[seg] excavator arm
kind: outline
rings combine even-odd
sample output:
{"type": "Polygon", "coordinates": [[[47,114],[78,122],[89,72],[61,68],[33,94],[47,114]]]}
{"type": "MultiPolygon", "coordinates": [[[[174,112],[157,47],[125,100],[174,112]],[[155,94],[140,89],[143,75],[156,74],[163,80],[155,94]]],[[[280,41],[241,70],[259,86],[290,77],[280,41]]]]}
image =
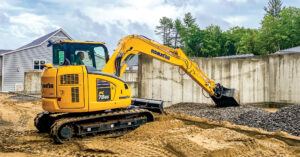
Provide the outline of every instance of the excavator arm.
{"type": "Polygon", "coordinates": [[[237,106],[239,105],[238,101],[234,97],[236,94],[235,90],[226,88],[219,84],[215,84],[213,80],[209,79],[205,73],[199,69],[196,63],[190,60],[179,47],[177,50],[163,45],[157,42],[140,35],[130,35],[125,37],[120,40],[117,48],[111,57],[102,71],[110,74],[114,74],[121,77],[126,69],[127,65],[126,63],[135,55],[139,54],[143,54],[148,56],[159,60],[173,65],[178,66],[184,71],[200,86],[207,92],[216,104],[216,105],[220,107],[231,106],[237,106]]]}

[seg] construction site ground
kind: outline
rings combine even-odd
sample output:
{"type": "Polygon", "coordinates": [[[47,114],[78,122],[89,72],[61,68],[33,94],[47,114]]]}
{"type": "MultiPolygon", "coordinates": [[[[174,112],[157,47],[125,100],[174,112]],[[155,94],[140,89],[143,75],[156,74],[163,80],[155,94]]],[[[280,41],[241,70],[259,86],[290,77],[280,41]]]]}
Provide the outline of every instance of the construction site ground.
{"type": "Polygon", "coordinates": [[[92,156],[300,156],[300,137],[291,135],[285,132],[278,131],[272,132],[268,132],[264,130],[240,125],[235,125],[225,121],[214,120],[207,120],[210,119],[196,117],[189,113],[185,113],[177,106],[166,109],[168,113],[167,115],[156,115],[156,121],[149,123],[129,132],[123,136],[114,138],[105,138],[123,132],[117,132],[93,137],[77,138],[60,145],[54,143],[47,133],[38,133],[34,126],[33,121],[36,114],[42,111],[40,100],[28,99],[24,99],[20,97],[6,94],[0,94],[0,156],[92,156]],[[179,110],[183,112],[178,114],[179,110]]]}

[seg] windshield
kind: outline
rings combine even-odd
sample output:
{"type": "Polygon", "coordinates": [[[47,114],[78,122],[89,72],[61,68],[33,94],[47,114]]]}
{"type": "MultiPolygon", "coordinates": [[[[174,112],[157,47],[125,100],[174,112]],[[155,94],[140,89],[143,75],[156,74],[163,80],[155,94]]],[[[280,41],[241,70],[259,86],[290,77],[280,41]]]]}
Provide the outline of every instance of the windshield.
{"type": "Polygon", "coordinates": [[[108,54],[107,50],[105,46],[100,44],[77,43],[76,43],[60,43],[62,44],[57,44],[53,45],[53,64],[56,65],[62,65],[66,63],[64,62],[68,62],[72,65],[84,65],[88,66],[93,67],[100,71],[103,69],[106,64],[106,62],[108,54]]]}

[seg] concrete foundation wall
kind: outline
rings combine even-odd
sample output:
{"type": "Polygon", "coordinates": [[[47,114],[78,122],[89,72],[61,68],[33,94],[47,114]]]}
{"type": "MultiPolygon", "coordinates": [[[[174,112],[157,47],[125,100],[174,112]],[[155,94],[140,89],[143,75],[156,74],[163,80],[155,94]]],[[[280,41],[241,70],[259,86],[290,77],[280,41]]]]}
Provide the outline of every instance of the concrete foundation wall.
{"type": "Polygon", "coordinates": [[[124,72],[121,78],[123,80],[129,85],[131,92],[132,97],[138,97],[138,75],[137,70],[126,70],[125,73],[124,72]]]}
{"type": "Polygon", "coordinates": [[[24,77],[24,93],[27,94],[40,94],[41,90],[41,80],[42,72],[40,71],[28,71],[30,72],[25,72],[24,77]]]}
{"type": "MultiPolygon", "coordinates": [[[[278,55],[258,56],[247,58],[224,59],[214,58],[192,58],[206,74],[217,83],[220,83],[226,87],[238,89],[240,96],[240,100],[242,104],[277,103],[300,103],[300,54],[287,54],[283,55],[278,55]]],[[[187,75],[178,67],[170,65],[142,55],[140,58],[139,71],[141,79],[139,79],[138,88],[139,97],[158,99],[164,100],[167,106],[173,104],[181,102],[213,103],[210,98],[205,98],[209,95],[203,91],[204,95],[202,94],[202,89],[187,75]]]]}

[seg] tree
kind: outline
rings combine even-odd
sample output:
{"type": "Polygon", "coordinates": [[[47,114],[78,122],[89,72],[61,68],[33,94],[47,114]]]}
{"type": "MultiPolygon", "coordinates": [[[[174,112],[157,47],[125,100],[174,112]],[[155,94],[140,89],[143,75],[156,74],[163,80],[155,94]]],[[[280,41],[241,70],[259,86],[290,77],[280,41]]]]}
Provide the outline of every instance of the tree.
{"type": "Polygon", "coordinates": [[[185,14],[183,21],[185,25],[186,28],[191,28],[198,25],[195,24],[196,20],[196,19],[192,17],[191,13],[189,12],[185,14]]]}
{"type": "Polygon", "coordinates": [[[191,13],[186,13],[183,19],[183,24],[182,24],[180,29],[179,34],[181,38],[180,43],[183,49],[189,57],[190,56],[196,56],[198,55],[200,50],[199,45],[201,45],[202,39],[203,37],[200,29],[197,25],[195,21],[196,21],[196,19],[192,17],[191,13]]]}
{"type": "Polygon", "coordinates": [[[209,57],[212,57],[226,55],[222,52],[224,52],[224,47],[226,40],[224,34],[220,28],[219,26],[209,25],[211,26],[206,27],[206,29],[204,31],[204,35],[202,45],[200,51],[200,55],[197,56],[209,57]]]}
{"type": "Polygon", "coordinates": [[[264,7],[264,11],[265,10],[267,15],[270,15],[276,18],[278,18],[280,13],[282,9],[282,1],[280,0],[269,0],[268,5],[267,7],[264,7]]]}
{"type": "Polygon", "coordinates": [[[284,8],[279,15],[279,18],[276,18],[270,15],[266,16],[263,18],[259,36],[259,40],[264,42],[260,42],[260,47],[261,49],[270,53],[273,53],[282,49],[290,48],[291,47],[300,45],[300,19],[299,21],[300,15],[300,8],[290,7],[288,8],[284,8]]]}
{"type": "Polygon", "coordinates": [[[160,25],[156,27],[155,33],[162,36],[163,42],[163,44],[167,46],[171,46],[171,41],[172,39],[171,34],[173,27],[173,20],[171,18],[163,17],[160,20],[160,25]]]}
{"type": "Polygon", "coordinates": [[[180,47],[179,46],[178,44],[180,40],[180,36],[179,34],[182,28],[182,24],[180,20],[181,19],[177,19],[175,20],[173,25],[174,25],[173,31],[174,35],[174,48],[180,47]]]}
{"type": "Polygon", "coordinates": [[[241,40],[238,42],[237,53],[240,54],[250,54],[252,53],[256,55],[263,53],[261,52],[257,49],[256,50],[257,40],[258,30],[254,29],[248,29],[246,33],[242,36],[241,40]]]}
{"type": "Polygon", "coordinates": [[[300,45],[300,8],[290,7],[288,8],[284,8],[281,13],[280,16],[281,16],[279,20],[280,25],[279,26],[281,37],[280,44],[281,44],[280,48],[282,49],[286,49],[291,47],[298,46],[300,45]]]}
{"type": "Polygon", "coordinates": [[[239,43],[243,37],[248,31],[248,34],[250,30],[243,27],[240,27],[236,26],[229,29],[225,32],[226,40],[224,47],[225,47],[224,54],[227,55],[234,55],[239,54],[239,50],[240,50],[239,46],[242,46],[239,43]]]}

